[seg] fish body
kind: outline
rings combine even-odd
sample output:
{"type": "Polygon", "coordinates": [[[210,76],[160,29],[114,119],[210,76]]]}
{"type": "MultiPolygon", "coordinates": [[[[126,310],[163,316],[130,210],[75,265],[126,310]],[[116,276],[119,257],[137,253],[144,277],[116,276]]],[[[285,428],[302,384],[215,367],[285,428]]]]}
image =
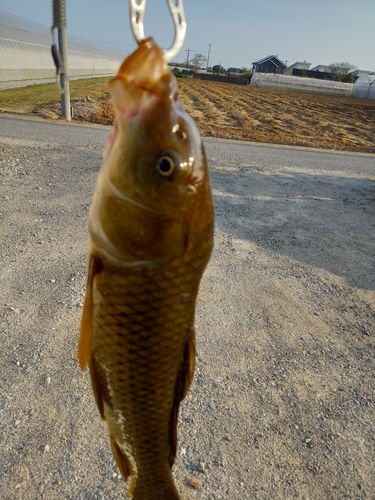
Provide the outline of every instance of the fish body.
{"type": "Polygon", "coordinates": [[[213,210],[205,152],[198,132],[192,119],[184,112],[178,96],[176,80],[167,67],[163,52],[151,38],[140,43],[138,49],[124,61],[117,76],[109,83],[115,110],[114,125],[109,137],[89,216],[90,246],[87,285],[78,352],[80,365],[83,370],[88,363],[94,393],[101,416],[106,420],[113,454],[124,479],[130,478],[128,494],[132,500],[176,500],[180,499],[171,475],[177,444],[176,432],[179,404],[186,394],[193,376],[195,352],[194,309],[200,280],[210,256],[213,244],[213,210]]]}

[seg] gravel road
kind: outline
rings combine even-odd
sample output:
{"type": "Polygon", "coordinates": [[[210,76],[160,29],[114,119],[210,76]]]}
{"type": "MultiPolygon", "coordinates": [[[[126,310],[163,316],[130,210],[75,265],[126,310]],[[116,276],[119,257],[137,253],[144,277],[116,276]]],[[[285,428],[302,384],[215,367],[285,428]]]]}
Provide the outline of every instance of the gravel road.
{"type": "MultiPolygon", "coordinates": [[[[205,144],[211,169],[216,215],[215,251],[203,279],[197,307],[197,367],[194,381],[180,412],[179,449],[174,475],[183,500],[202,499],[375,499],[375,330],[374,326],[375,306],[375,155],[342,154],[208,139],[205,144]]],[[[80,126],[0,117],[0,202],[1,232],[0,327],[2,350],[0,362],[0,499],[123,499],[126,491],[110,452],[105,425],[101,422],[92,394],[88,372],[81,373],[77,365],[76,348],[85,287],[88,240],[87,215],[109,127],[80,126]]]]}

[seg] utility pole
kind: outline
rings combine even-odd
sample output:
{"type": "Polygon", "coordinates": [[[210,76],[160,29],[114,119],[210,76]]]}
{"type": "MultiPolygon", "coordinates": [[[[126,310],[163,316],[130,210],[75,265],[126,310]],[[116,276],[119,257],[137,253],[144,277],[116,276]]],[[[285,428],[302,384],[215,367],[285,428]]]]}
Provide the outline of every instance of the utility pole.
{"type": "MultiPolygon", "coordinates": [[[[53,23],[52,32],[54,28],[58,28],[58,44],[59,54],[61,58],[60,67],[57,66],[56,59],[54,54],[55,63],[57,67],[57,74],[60,75],[61,97],[61,103],[62,115],[67,121],[71,121],[70,91],[69,82],[68,59],[68,47],[67,32],[66,19],[65,0],[53,0],[53,23]]],[[[52,54],[54,50],[52,49],[52,54]]]]}
{"type": "Polygon", "coordinates": [[[207,60],[206,73],[208,70],[209,64],[210,52],[211,44],[209,44],[209,47],[207,60]]]}
{"type": "Polygon", "coordinates": [[[191,49],[189,48],[186,50],[188,54],[187,57],[187,69],[189,69],[189,56],[191,49]]]}

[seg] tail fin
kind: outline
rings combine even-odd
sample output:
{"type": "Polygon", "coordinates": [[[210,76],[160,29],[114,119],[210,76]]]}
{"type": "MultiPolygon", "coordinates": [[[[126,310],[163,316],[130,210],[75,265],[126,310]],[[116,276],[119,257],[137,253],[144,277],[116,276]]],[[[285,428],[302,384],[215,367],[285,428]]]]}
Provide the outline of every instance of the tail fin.
{"type": "Polygon", "coordinates": [[[125,482],[130,475],[130,483],[128,489],[129,500],[181,500],[174,483],[168,462],[162,473],[160,470],[148,473],[144,472],[138,476],[134,475],[130,462],[126,455],[114,439],[110,435],[110,441],[113,455],[125,482]]]}
{"type": "Polygon", "coordinates": [[[140,476],[139,478],[131,480],[128,490],[129,498],[132,500],[182,500],[175,486],[171,472],[163,477],[147,476],[140,476]]]}

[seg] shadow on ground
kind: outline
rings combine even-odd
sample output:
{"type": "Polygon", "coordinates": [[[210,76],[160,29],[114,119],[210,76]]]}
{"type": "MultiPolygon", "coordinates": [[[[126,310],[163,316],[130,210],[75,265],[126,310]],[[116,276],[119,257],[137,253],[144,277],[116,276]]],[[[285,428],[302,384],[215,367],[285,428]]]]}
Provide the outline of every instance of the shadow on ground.
{"type": "Polygon", "coordinates": [[[255,167],[239,167],[237,172],[215,169],[212,174],[212,183],[216,216],[216,224],[218,228],[236,237],[248,240],[306,264],[324,269],[346,279],[350,285],[366,289],[375,289],[375,276],[372,271],[375,251],[374,238],[375,226],[374,221],[375,181],[354,175],[350,176],[314,174],[281,168],[274,175],[255,167]]]}

